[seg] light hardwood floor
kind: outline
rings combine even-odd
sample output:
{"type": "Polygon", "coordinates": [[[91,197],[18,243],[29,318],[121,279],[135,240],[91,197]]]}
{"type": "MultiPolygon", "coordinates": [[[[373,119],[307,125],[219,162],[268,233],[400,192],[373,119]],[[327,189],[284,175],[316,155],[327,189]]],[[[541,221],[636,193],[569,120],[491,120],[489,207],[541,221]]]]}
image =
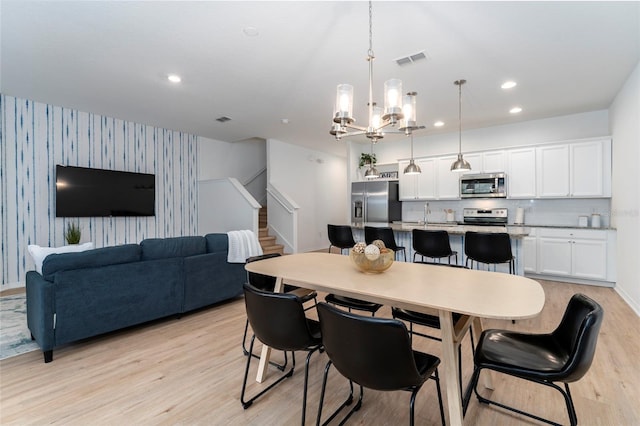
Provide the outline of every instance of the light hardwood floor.
{"type": "MultiPolygon", "coordinates": [[[[305,353],[298,353],[296,373],[244,411],[239,401],[240,388],[246,359],[239,348],[245,320],[243,299],[236,300],[178,318],[172,318],[90,339],[54,350],[54,362],[44,364],[41,352],[33,352],[0,361],[0,423],[4,425],[49,424],[80,425],[293,425],[300,423],[301,394],[305,353]]],[[[547,296],[545,308],[537,318],[512,324],[506,321],[484,321],[485,327],[509,328],[537,332],[550,330],[558,323],[571,294],[582,292],[594,298],[604,307],[605,316],[593,365],[585,377],[571,386],[580,425],[640,425],[640,369],[638,364],[640,320],[612,289],[542,281],[547,296]]],[[[493,374],[495,398],[550,418],[564,424],[568,422],[562,398],[557,392],[545,387],[493,374]]],[[[364,406],[349,420],[352,425],[408,425],[409,394],[405,392],[378,392],[365,390],[364,406]]],[[[473,398],[465,419],[465,425],[524,425],[537,423],[492,407],[482,406],[473,398]]],[[[433,382],[427,382],[416,399],[416,424],[440,424],[433,382]]],[[[314,424],[326,354],[315,354],[311,361],[307,424],[314,424]]],[[[327,411],[346,395],[346,381],[334,374],[329,383],[327,411]]],[[[465,382],[470,377],[472,366],[468,337],[463,343],[463,374],[465,382]]],[[[440,355],[439,343],[417,337],[414,342],[419,349],[440,355]]],[[[257,365],[256,361],[252,365],[249,393],[262,387],[254,381],[257,365]]],[[[390,311],[385,306],[381,315],[390,316],[390,311]]]]}

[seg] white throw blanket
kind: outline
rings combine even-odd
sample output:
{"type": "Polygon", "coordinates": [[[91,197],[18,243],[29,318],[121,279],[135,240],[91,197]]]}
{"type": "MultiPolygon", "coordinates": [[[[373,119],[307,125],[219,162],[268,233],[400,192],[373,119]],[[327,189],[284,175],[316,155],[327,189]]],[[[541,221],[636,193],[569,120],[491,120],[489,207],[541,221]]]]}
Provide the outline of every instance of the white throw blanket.
{"type": "Polygon", "coordinates": [[[247,258],[254,256],[262,255],[263,252],[258,239],[252,230],[240,230],[238,231],[228,231],[228,238],[229,246],[228,253],[228,257],[227,261],[230,263],[245,263],[247,258]]]}

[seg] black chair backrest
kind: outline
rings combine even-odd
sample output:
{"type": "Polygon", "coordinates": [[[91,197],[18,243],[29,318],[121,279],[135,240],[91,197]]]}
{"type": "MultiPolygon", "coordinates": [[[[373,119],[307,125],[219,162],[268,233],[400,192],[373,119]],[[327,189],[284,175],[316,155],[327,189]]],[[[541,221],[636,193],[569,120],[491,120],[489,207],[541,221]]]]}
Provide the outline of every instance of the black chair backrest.
{"type": "MultiPolygon", "coordinates": [[[[269,291],[273,292],[275,287],[276,277],[269,276],[256,273],[252,272],[247,272],[248,283],[254,287],[264,291],[269,291]]],[[[280,253],[272,253],[258,256],[254,256],[247,259],[245,263],[250,263],[256,261],[280,256],[280,253]]]]}
{"type": "Polygon", "coordinates": [[[367,388],[378,390],[395,390],[421,385],[424,381],[417,369],[407,329],[401,321],[392,319],[360,316],[334,307],[325,303],[319,303],[317,307],[324,347],[328,356],[338,371],[345,377],[367,388]]]}
{"type": "Polygon", "coordinates": [[[476,261],[489,264],[509,262],[513,257],[511,249],[511,244],[509,234],[505,233],[486,233],[467,231],[465,234],[464,247],[465,255],[470,258],[476,261]]]}
{"type": "Polygon", "coordinates": [[[563,347],[568,355],[568,359],[563,370],[557,379],[566,382],[576,381],[583,377],[590,367],[594,356],[598,337],[604,314],[602,307],[596,302],[583,294],[575,294],[570,301],[559,325],[552,333],[553,339],[559,347],[563,347]]]}
{"type": "Polygon", "coordinates": [[[373,241],[378,239],[383,241],[386,247],[392,250],[397,251],[398,247],[396,243],[392,228],[388,227],[373,227],[365,226],[365,242],[370,245],[373,241]]]}
{"type": "Polygon", "coordinates": [[[331,245],[342,248],[349,248],[354,246],[355,244],[351,228],[350,226],[342,225],[336,225],[328,224],[327,227],[328,233],[328,237],[331,245]]]}
{"type": "Polygon", "coordinates": [[[429,230],[413,229],[412,233],[413,249],[420,254],[430,257],[436,258],[448,256],[452,254],[448,232],[444,230],[429,230]]]}
{"type": "Polygon", "coordinates": [[[313,339],[307,323],[302,303],[298,297],[292,294],[284,293],[274,293],[260,290],[250,285],[245,283],[243,287],[244,291],[246,311],[249,322],[257,338],[264,344],[278,350],[289,351],[300,350],[313,344],[313,339]]]}

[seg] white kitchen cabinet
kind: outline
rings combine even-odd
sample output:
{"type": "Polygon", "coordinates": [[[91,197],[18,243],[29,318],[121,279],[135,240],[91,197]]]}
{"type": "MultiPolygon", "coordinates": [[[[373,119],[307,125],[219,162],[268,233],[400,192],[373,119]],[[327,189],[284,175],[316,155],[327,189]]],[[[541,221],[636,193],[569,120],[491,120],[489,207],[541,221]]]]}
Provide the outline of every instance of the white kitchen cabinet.
{"type": "Polygon", "coordinates": [[[458,155],[454,156],[437,157],[436,170],[436,183],[437,187],[436,196],[438,200],[457,199],[459,198],[460,186],[459,180],[460,174],[457,172],[452,172],[450,169],[452,163],[456,161],[458,155]]]}
{"type": "Polygon", "coordinates": [[[536,175],[537,179],[537,197],[542,198],[565,198],[569,197],[578,198],[611,197],[611,147],[610,140],[596,140],[592,141],[541,146],[536,149],[537,155],[536,175]]]}
{"type": "Polygon", "coordinates": [[[537,255],[538,259],[538,273],[552,275],[560,277],[564,276],[592,280],[599,280],[606,281],[608,277],[607,272],[608,256],[607,231],[566,229],[548,229],[540,228],[537,239],[538,243],[537,255]]]}
{"type": "Polygon", "coordinates": [[[561,144],[557,145],[541,146],[536,149],[536,161],[537,196],[541,198],[565,198],[570,196],[569,179],[570,170],[569,151],[569,144],[561,144]]]}
{"type": "Polygon", "coordinates": [[[570,145],[570,195],[573,197],[611,197],[611,145],[610,140],[602,140],[579,143],[574,143],[570,145]]]}
{"type": "MultiPolygon", "coordinates": [[[[472,170],[462,173],[464,174],[489,173],[506,172],[506,150],[498,150],[496,151],[476,152],[474,153],[464,154],[464,159],[470,163],[472,170]]],[[[457,159],[457,155],[453,160],[457,159]]]]}
{"type": "Polygon", "coordinates": [[[508,198],[536,198],[536,152],[534,147],[527,148],[513,149],[507,150],[507,160],[508,164],[507,183],[508,198]]]}
{"type": "Polygon", "coordinates": [[[435,199],[437,190],[436,183],[436,158],[423,159],[415,160],[415,163],[421,168],[421,173],[416,175],[405,175],[403,172],[409,161],[405,160],[399,162],[399,199],[403,201],[435,199]]]}
{"type": "Polygon", "coordinates": [[[530,228],[530,232],[528,236],[523,237],[522,242],[522,257],[524,272],[527,273],[538,273],[537,264],[537,238],[536,234],[537,232],[536,228],[530,228]]]}

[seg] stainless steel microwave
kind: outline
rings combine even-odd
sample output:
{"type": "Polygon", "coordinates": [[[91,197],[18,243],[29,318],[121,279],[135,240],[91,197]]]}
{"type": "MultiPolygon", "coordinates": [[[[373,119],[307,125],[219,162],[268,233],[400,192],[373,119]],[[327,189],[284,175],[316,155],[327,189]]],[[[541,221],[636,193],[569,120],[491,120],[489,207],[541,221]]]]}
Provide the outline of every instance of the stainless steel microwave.
{"type": "Polygon", "coordinates": [[[506,198],[507,194],[506,177],[504,173],[489,173],[485,174],[469,174],[461,175],[460,180],[460,190],[461,198],[506,198]]]}

